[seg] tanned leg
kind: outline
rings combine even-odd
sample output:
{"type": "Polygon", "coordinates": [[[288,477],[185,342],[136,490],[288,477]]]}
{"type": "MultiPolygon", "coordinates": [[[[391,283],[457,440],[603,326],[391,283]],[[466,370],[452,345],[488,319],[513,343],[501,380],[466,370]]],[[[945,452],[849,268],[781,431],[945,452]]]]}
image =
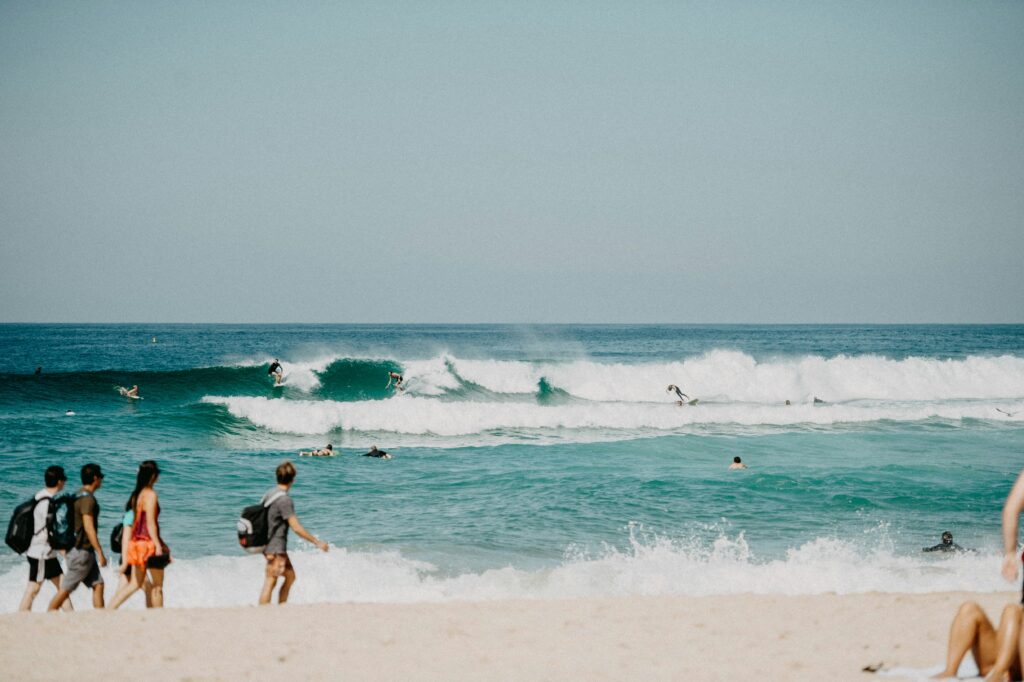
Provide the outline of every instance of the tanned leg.
{"type": "Polygon", "coordinates": [[[973,602],[967,602],[961,606],[951,626],[948,646],[946,668],[934,678],[949,678],[956,677],[960,664],[968,650],[971,650],[980,673],[985,676],[996,661],[998,649],[995,630],[979,605],[973,602]]]}
{"type": "Polygon", "coordinates": [[[147,595],[147,606],[154,608],[163,608],[163,593],[164,573],[164,569],[149,569],[149,573],[151,585],[150,591],[147,595]]]}
{"type": "Polygon", "coordinates": [[[290,589],[296,578],[296,575],[293,568],[287,568],[284,573],[284,581],[278,593],[278,603],[283,604],[287,602],[290,589]]]}
{"type": "Polygon", "coordinates": [[[998,648],[996,660],[985,679],[992,681],[1008,680],[1013,672],[1017,673],[1016,679],[1019,679],[1019,672],[1020,666],[1019,653],[1022,611],[1020,605],[1010,604],[1004,608],[996,635],[996,640],[998,648]]]}

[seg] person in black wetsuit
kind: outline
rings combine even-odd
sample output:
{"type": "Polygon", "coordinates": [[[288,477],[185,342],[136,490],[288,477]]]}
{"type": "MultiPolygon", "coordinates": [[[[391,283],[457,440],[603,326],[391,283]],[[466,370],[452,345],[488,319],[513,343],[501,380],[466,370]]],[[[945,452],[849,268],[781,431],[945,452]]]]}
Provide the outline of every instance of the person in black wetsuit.
{"type": "Polygon", "coordinates": [[[371,457],[386,459],[390,459],[393,457],[388,453],[379,449],[374,444],[369,451],[362,456],[371,457]]]}
{"type": "Polygon", "coordinates": [[[683,405],[684,401],[689,401],[689,396],[682,392],[680,388],[677,385],[671,384],[666,389],[667,392],[674,392],[678,398],[677,404],[683,405]]]}
{"type": "Polygon", "coordinates": [[[274,378],[275,385],[280,385],[283,377],[283,368],[276,357],[269,367],[268,372],[268,376],[273,376],[274,378]]]}
{"type": "Polygon", "coordinates": [[[953,536],[948,530],[942,534],[941,538],[942,542],[931,547],[923,548],[923,552],[964,552],[966,550],[957,544],[953,542],[953,536]]]}

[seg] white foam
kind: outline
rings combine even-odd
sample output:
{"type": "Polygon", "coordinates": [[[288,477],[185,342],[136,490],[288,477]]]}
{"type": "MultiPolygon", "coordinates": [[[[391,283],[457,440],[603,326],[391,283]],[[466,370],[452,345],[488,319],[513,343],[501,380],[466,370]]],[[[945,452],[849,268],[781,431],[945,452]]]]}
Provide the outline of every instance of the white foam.
{"type": "Polygon", "coordinates": [[[695,358],[675,362],[622,364],[581,361],[562,363],[540,363],[449,359],[459,376],[492,391],[502,393],[527,393],[536,391],[540,379],[579,398],[596,401],[664,402],[668,383],[679,385],[686,394],[704,399],[772,404],[789,401],[808,401],[815,395],[831,402],[862,400],[888,400],[919,401],[959,399],[1012,399],[1024,397],[1024,358],[1007,355],[995,357],[972,356],[958,361],[911,357],[899,361],[873,355],[833,357],[808,356],[760,362],[742,352],[715,350],[695,358]]]}
{"type": "MultiPolygon", "coordinates": [[[[863,423],[881,420],[918,421],[933,418],[956,420],[965,418],[992,419],[1003,417],[987,402],[863,402],[835,405],[773,405],[730,403],[680,407],[674,404],[622,403],[573,403],[550,406],[529,402],[498,402],[452,401],[406,395],[384,400],[355,402],[272,399],[261,397],[205,396],[203,402],[225,406],[231,414],[272,432],[309,435],[326,434],[337,430],[443,436],[460,436],[510,430],[561,430],[563,438],[573,438],[564,431],[589,430],[640,432],[687,432],[715,425],[790,427],[801,425],[831,425],[839,423],[863,423]]],[[[1024,404],[1020,403],[999,403],[1021,411],[1012,420],[1024,420],[1024,404]]]]}
{"type": "MultiPolygon", "coordinates": [[[[331,552],[295,551],[292,555],[299,577],[291,596],[295,603],[330,602],[406,603],[528,598],[537,599],[647,595],[798,594],[889,592],[922,593],[952,591],[999,592],[1008,588],[999,576],[999,557],[994,554],[972,554],[937,558],[930,555],[897,556],[883,543],[874,549],[832,538],[819,538],[786,552],[785,558],[763,561],[753,555],[742,534],[732,537],[721,536],[709,544],[644,536],[643,532],[632,527],[627,549],[605,548],[599,552],[567,551],[565,560],[556,566],[530,571],[506,566],[478,572],[442,571],[429,563],[406,557],[396,551],[367,552],[333,548],[331,552]]],[[[166,604],[170,607],[214,607],[255,603],[263,578],[264,563],[260,557],[234,555],[176,560],[167,571],[166,604]]],[[[21,562],[0,576],[0,611],[15,611],[25,584],[26,568],[21,562]]],[[[52,589],[47,585],[37,601],[37,608],[46,602],[52,589]]],[[[87,600],[81,589],[76,595],[76,608],[85,608],[87,600]]],[[[104,573],[109,586],[116,583],[112,568],[104,573]]],[[[141,595],[129,603],[128,608],[142,608],[141,595]]]]}

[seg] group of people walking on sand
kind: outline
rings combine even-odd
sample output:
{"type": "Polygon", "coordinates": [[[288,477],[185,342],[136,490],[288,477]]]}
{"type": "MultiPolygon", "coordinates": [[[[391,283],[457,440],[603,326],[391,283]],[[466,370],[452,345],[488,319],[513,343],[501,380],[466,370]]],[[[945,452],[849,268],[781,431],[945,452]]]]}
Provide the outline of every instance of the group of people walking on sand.
{"type": "MultiPolygon", "coordinates": [[[[134,489],[126,502],[120,522],[121,530],[111,536],[112,552],[121,551],[118,567],[118,586],[110,603],[105,605],[105,585],[101,569],[109,564],[100,539],[100,506],[95,495],[105,480],[99,464],[88,463],[80,469],[81,486],[69,500],[59,497],[68,479],[62,466],[51,466],[44,471],[44,488],[35,494],[31,510],[32,538],[25,553],[29,566],[28,583],[20,605],[20,611],[30,611],[43,583],[50,580],[58,591],[49,604],[48,610],[72,610],[71,596],[81,584],[91,591],[93,608],[115,609],[139,591],[144,591],[147,608],[161,608],[164,602],[164,572],[172,561],[170,550],[161,534],[159,520],[161,510],[156,485],[161,473],[156,461],[146,460],[139,465],[134,489]],[[70,546],[60,551],[51,546],[52,522],[51,504],[70,504],[67,517],[70,546]],[[57,557],[63,553],[63,567],[57,557]]],[[[276,484],[261,499],[267,510],[267,545],[261,549],[266,561],[265,578],[259,598],[259,604],[269,604],[279,581],[278,602],[285,603],[296,575],[288,554],[289,530],[323,551],[328,551],[328,545],[307,531],[299,521],[289,494],[296,475],[295,465],[286,460],[276,468],[276,484]]]]}

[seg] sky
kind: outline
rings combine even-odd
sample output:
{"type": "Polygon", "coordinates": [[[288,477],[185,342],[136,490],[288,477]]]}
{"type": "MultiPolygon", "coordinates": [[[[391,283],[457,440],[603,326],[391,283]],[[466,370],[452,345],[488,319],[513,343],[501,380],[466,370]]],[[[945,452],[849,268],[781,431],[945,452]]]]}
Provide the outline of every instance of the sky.
{"type": "Polygon", "coordinates": [[[206,322],[813,323],[1024,322],[1024,2],[281,2],[0,2],[0,322],[206,322]]]}

